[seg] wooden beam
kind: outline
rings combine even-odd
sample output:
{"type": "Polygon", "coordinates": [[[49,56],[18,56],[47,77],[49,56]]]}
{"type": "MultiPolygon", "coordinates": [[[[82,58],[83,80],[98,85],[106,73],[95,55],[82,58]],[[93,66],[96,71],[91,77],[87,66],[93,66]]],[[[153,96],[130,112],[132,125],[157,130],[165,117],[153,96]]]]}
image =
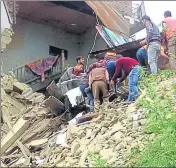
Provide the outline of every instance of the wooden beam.
{"type": "Polygon", "coordinates": [[[26,130],[29,126],[29,121],[25,120],[22,118],[21,117],[9,132],[6,136],[1,142],[1,155],[17,140],[26,130]]]}

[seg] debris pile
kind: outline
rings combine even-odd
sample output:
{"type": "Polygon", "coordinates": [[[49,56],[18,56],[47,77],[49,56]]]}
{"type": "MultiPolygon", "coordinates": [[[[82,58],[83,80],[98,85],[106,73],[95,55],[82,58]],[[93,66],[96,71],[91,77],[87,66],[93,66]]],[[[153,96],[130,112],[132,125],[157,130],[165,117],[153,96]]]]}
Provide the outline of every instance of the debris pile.
{"type": "Polygon", "coordinates": [[[32,159],[33,151],[40,150],[44,147],[42,146],[48,143],[48,137],[59,130],[62,123],[59,116],[58,117],[54,117],[50,110],[43,105],[43,100],[44,102],[45,96],[41,93],[37,93],[33,92],[31,88],[24,84],[18,82],[13,76],[9,75],[2,75],[1,82],[1,97],[2,115],[1,119],[2,123],[1,128],[1,155],[2,153],[1,161],[4,166],[16,166],[20,164],[27,166],[32,163],[32,159]]]}
{"type": "Polygon", "coordinates": [[[137,103],[130,104],[130,105],[117,99],[113,102],[100,105],[99,114],[94,114],[90,121],[79,124],[76,122],[64,122],[64,118],[61,119],[62,116],[54,117],[50,109],[46,108],[43,103],[46,99],[44,95],[39,93],[33,93],[31,89],[27,85],[19,83],[12,76],[6,75],[2,78],[1,98],[2,102],[2,116],[3,124],[1,128],[2,133],[1,148],[2,157],[0,158],[3,165],[12,167],[17,166],[22,167],[20,166],[57,167],[74,167],[79,166],[83,167],[94,166],[93,162],[90,156],[94,154],[101,156],[105,160],[112,166],[122,166],[127,164],[130,152],[134,147],[138,146],[141,151],[150,138],[154,138],[154,135],[148,135],[144,133],[144,127],[146,122],[144,109],[138,109],[137,103]]]}

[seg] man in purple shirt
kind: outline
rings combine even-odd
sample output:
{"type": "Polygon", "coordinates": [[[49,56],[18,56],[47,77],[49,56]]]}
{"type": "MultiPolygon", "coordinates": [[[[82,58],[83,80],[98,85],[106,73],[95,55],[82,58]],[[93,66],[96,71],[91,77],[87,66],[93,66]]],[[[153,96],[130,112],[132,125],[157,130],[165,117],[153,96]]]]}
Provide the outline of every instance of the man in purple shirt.
{"type": "Polygon", "coordinates": [[[122,70],[124,71],[124,75],[119,79],[118,78],[118,82],[121,82],[126,79],[127,76],[129,76],[129,83],[128,81],[129,91],[128,100],[126,101],[130,102],[135,101],[137,99],[139,92],[138,94],[138,90],[137,86],[140,74],[140,68],[139,64],[135,59],[128,57],[120,57],[116,62],[116,69],[115,74],[114,74],[110,83],[111,86],[114,86],[114,84],[117,79],[119,75],[122,70]]]}

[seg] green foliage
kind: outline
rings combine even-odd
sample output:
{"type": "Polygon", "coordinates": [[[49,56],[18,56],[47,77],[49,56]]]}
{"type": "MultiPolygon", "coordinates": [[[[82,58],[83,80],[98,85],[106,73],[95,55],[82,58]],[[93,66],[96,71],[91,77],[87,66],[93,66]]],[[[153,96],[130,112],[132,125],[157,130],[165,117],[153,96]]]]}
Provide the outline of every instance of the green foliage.
{"type": "MultiPolygon", "coordinates": [[[[167,90],[165,94],[161,94],[160,92],[156,92],[156,88],[160,82],[168,79],[172,79],[176,76],[176,72],[167,70],[169,71],[162,71],[159,75],[155,76],[150,75],[146,76],[143,72],[141,77],[140,86],[141,90],[146,89],[146,96],[137,101],[142,108],[148,109],[146,113],[147,119],[147,125],[144,132],[153,133],[157,136],[153,143],[149,142],[149,144],[143,152],[142,152],[140,157],[133,166],[156,167],[168,167],[175,166],[176,164],[176,114],[173,109],[174,107],[172,95],[167,95],[167,90]]],[[[139,152],[130,151],[133,157],[138,154],[139,152]]],[[[176,83],[173,83],[172,89],[176,92],[176,83]]]]}
{"type": "Polygon", "coordinates": [[[103,167],[110,168],[110,166],[100,155],[96,154],[91,154],[90,152],[89,156],[92,162],[93,162],[93,166],[98,167],[103,167]]]}

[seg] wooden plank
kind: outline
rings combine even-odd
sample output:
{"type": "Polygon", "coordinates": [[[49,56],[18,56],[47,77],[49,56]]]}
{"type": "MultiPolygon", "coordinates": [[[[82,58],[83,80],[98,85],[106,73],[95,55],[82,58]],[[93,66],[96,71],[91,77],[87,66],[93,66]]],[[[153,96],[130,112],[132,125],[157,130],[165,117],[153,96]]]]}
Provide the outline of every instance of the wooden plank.
{"type": "Polygon", "coordinates": [[[59,89],[55,82],[56,81],[52,81],[50,85],[46,88],[48,92],[50,95],[50,96],[54,96],[55,97],[59,100],[63,98],[64,96],[59,89]]]}
{"type": "MultiPolygon", "coordinates": [[[[24,144],[28,142],[38,135],[38,134],[42,132],[46,129],[47,129],[50,122],[50,119],[41,119],[43,120],[39,120],[33,123],[34,127],[35,128],[28,129],[26,133],[23,135],[21,136],[23,136],[21,140],[22,143],[24,144]]],[[[8,148],[10,149],[6,151],[5,154],[6,155],[8,155],[14,152],[17,148],[17,146],[12,146],[14,147],[8,148]]]]}
{"type": "Polygon", "coordinates": [[[44,138],[46,139],[40,139],[31,141],[30,143],[26,144],[26,146],[31,147],[37,147],[42,145],[48,142],[48,138],[44,138]]]}
{"type": "Polygon", "coordinates": [[[52,96],[51,96],[46,100],[45,100],[44,104],[47,108],[48,106],[54,114],[57,115],[62,111],[64,110],[64,105],[61,101],[56,98],[52,96]]]}
{"type": "Polygon", "coordinates": [[[1,142],[1,154],[2,154],[17,140],[26,130],[29,126],[29,121],[25,120],[22,118],[20,118],[15,125],[14,125],[12,129],[13,129],[13,131],[9,131],[9,132],[6,136],[1,142]],[[13,133],[14,130],[14,135],[13,133]]]}

